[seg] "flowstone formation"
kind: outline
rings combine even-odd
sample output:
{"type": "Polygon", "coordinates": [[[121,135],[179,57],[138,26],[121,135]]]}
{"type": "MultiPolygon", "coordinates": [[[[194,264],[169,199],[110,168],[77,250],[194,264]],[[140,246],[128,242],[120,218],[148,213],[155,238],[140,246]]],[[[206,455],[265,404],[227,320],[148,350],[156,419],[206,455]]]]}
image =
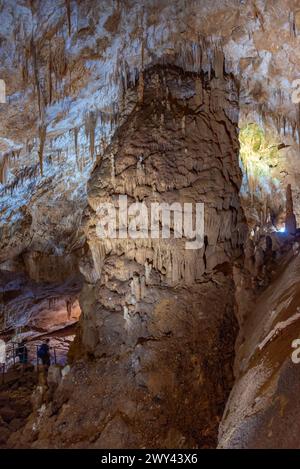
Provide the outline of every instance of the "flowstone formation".
{"type": "Polygon", "coordinates": [[[72,350],[74,365],[54,393],[52,401],[32,416],[20,439],[21,445],[39,447],[215,447],[219,422],[233,381],[232,366],[237,329],[232,268],[234,261],[239,258],[246,231],[238,194],[242,179],[238,161],[237,119],[237,93],[234,81],[230,76],[208,76],[184,71],[172,65],[155,65],[146,70],[136,87],[128,90],[125,98],[132,113],[122,116],[123,123],[93,172],[88,185],[88,208],[83,216],[87,242],[86,255],[82,258],[80,267],[85,279],[80,301],[83,311],[80,321],[80,330],[72,350]],[[118,208],[119,195],[128,195],[128,203],[143,201],[148,208],[152,202],[205,203],[205,234],[203,248],[196,250],[185,249],[186,238],[154,239],[101,239],[97,230],[100,203],[111,202],[118,208]]]}

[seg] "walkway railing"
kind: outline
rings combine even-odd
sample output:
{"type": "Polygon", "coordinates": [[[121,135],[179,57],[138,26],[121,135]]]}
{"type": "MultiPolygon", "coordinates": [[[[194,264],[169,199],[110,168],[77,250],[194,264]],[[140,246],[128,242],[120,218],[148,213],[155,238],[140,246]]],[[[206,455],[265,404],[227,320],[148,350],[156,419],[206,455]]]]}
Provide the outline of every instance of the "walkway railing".
{"type": "MultiPolygon", "coordinates": [[[[10,342],[6,347],[6,363],[0,363],[1,383],[4,384],[5,382],[5,375],[7,372],[15,367],[15,365],[19,363],[24,365],[29,364],[36,366],[37,372],[42,361],[38,355],[38,351],[41,344],[36,344],[36,345],[28,343],[23,347],[15,342],[10,342]],[[20,355],[22,358],[22,348],[25,352],[25,346],[27,350],[27,360],[20,360],[20,355]]],[[[51,364],[57,364],[57,352],[64,349],[57,347],[50,347],[50,358],[51,364]]]]}

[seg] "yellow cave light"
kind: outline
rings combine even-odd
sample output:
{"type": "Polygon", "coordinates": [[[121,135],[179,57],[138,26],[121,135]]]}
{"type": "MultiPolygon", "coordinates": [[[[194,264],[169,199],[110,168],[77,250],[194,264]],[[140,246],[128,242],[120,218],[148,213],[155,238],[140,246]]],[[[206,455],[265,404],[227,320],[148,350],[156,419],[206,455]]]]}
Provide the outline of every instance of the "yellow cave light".
{"type": "Polygon", "coordinates": [[[278,143],[273,139],[265,134],[264,130],[257,123],[249,123],[241,128],[239,133],[240,149],[240,158],[242,162],[244,170],[247,176],[249,186],[251,193],[254,193],[259,185],[265,185],[267,181],[271,181],[272,177],[270,173],[270,170],[278,165],[279,161],[279,156],[278,143]]]}

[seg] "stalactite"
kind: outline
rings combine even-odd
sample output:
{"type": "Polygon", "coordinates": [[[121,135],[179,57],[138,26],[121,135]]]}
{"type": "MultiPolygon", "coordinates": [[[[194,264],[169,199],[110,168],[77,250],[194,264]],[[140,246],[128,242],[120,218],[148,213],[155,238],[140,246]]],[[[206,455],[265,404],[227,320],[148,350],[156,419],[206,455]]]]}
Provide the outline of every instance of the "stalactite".
{"type": "Polygon", "coordinates": [[[138,98],[139,102],[142,102],[143,101],[144,93],[144,40],[142,37],[141,44],[141,68],[139,76],[138,87],[138,98]]]}
{"type": "Polygon", "coordinates": [[[34,80],[36,93],[37,93],[38,103],[39,115],[41,118],[41,94],[39,77],[38,64],[37,52],[36,47],[33,36],[31,37],[30,46],[30,52],[32,57],[33,63],[34,80]]]}
{"type": "Polygon", "coordinates": [[[84,145],[80,145],[79,160],[79,171],[82,172],[84,167],[83,161],[84,163],[84,158],[85,150],[84,145]]]}
{"type": "Polygon", "coordinates": [[[79,170],[79,163],[78,146],[78,137],[79,129],[80,128],[76,127],[73,129],[74,133],[74,143],[75,149],[76,165],[79,170]]]}
{"type": "Polygon", "coordinates": [[[97,113],[95,112],[91,112],[90,115],[90,155],[92,160],[94,158],[95,144],[95,131],[97,120],[97,113]]]}
{"type": "Polygon", "coordinates": [[[48,73],[49,91],[49,104],[53,103],[52,102],[52,57],[51,46],[51,42],[49,42],[49,58],[48,73]]]}
{"type": "MultiPolygon", "coordinates": [[[[27,166],[18,170],[16,175],[12,182],[10,184],[6,184],[4,189],[3,190],[5,194],[9,193],[12,195],[14,190],[23,185],[24,181],[33,179],[37,177],[39,172],[39,163],[36,164],[30,167],[27,166]]],[[[5,180],[4,183],[6,183],[5,180]]]]}
{"type": "Polygon", "coordinates": [[[122,63],[121,72],[121,79],[123,91],[123,93],[124,95],[130,85],[130,70],[128,64],[126,60],[125,59],[122,63]]]}
{"type": "Polygon", "coordinates": [[[68,29],[69,36],[71,36],[71,0],[65,0],[67,13],[68,29]]]}
{"type": "Polygon", "coordinates": [[[147,260],[146,259],[145,266],[145,285],[147,286],[150,282],[150,277],[152,268],[152,264],[147,260]]]}
{"type": "Polygon", "coordinates": [[[102,154],[104,154],[105,150],[107,147],[107,143],[104,137],[101,138],[102,154]]]}
{"type": "Polygon", "coordinates": [[[141,102],[143,101],[144,91],[144,74],[142,70],[139,75],[138,88],[138,98],[139,102],[141,102]]]}
{"type": "Polygon", "coordinates": [[[31,142],[28,138],[26,141],[26,151],[30,156],[30,154],[32,150],[34,145],[33,146],[33,142],[31,142]]]}
{"type": "Polygon", "coordinates": [[[23,84],[26,85],[27,85],[29,77],[29,71],[28,56],[28,52],[29,51],[25,50],[24,57],[24,61],[22,64],[22,76],[23,84]]]}
{"type": "Polygon", "coordinates": [[[216,47],[214,51],[214,61],[213,66],[215,73],[216,78],[223,78],[224,62],[224,55],[222,50],[218,47],[216,47]]]}
{"type": "Polygon", "coordinates": [[[253,12],[255,19],[257,19],[259,21],[261,28],[263,32],[265,31],[264,26],[264,20],[263,16],[255,2],[254,0],[253,3],[253,12]]]}
{"type": "Polygon", "coordinates": [[[43,176],[43,158],[44,148],[46,137],[46,125],[42,123],[39,127],[39,147],[38,152],[40,168],[41,175],[43,176]]]}
{"type": "Polygon", "coordinates": [[[113,185],[115,181],[115,163],[114,154],[112,153],[110,153],[111,170],[111,179],[113,185]]]}
{"type": "Polygon", "coordinates": [[[52,52],[52,68],[55,75],[56,83],[56,88],[58,83],[62,80],[65,75],[67,71],[67,59],[65,49],[65,42],[64,38],[58,38],[55,42],[55,48],[52,52]]]}
{"type": "Polygon", "coordinates": [[[90,153],[91,159],[95,158],[94,157],[95,145],[95,132],[97,121],[98,114],[96,110],[91,110],[86,114],[85,119],[85,128],[86,136],[89,137],[90,153]]]}
{"type": "Polygon", "coordinates": [[[21,148],[19,149],[12,150],[12,152],[11,153],[14,160],[14,161],[20,157],[21,152],[21,148]]]}
{"type": "Polygon", "coordinates": [[[7,179],[7,173],[9,156],[6,152],[5,154],[0,156],[0,182],[3,184],[5,184],[7,179]]]}
{"type": "Polygon", "coordinates": [[[289,13],[289,19],[290,33],[291,37],[295,37],[297,36],[296,29],[295,19],[295,15],[293,11],[292,11],[290,12],[289,13]]]}

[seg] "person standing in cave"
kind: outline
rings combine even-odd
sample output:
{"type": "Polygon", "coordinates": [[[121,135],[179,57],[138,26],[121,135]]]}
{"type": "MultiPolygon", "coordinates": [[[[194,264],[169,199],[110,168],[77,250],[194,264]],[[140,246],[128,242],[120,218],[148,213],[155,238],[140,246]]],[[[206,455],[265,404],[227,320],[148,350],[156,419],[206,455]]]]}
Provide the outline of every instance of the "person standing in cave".
{"type": "Polygon", "coordinates": [[[25,340],[22,340],[18,345],[17,349],[16,350],[16,357],[18,357],[21,364],[27,364],[28,360],[28,352],[27,348],[25,344],[25,340]]]}
{"type": "Polygon", "coordinates": [[[50,356],[50,349],[49,342],[50,344],[50,340],[48,337],[40,346],[38,350],[38,358],[40,358],[44,367],[47,368],[49,367],[51,363],[50,356]]]}

